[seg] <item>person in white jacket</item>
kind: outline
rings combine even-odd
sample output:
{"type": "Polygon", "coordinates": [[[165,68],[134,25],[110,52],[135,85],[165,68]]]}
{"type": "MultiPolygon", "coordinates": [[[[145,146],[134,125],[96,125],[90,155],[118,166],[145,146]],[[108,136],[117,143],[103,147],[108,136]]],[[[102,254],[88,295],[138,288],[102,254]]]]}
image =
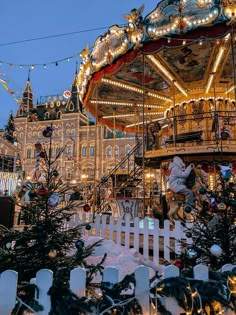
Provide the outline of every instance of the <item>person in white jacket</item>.
{"type": "Polygon", "coordinates": [[[170,173],[169,178],[169,188],[173,191],[177,193],[184,194],[185,196],[185,203],[190,206],[194,208],[194,195],[191,189],[187,188],[186,184],[186,180],[194,166],[194,164],[191,164],[186,167],[184,163],[180,157],[176,156],[173,158],[173,162],[170,163],[168,168],[169,168],[170,173]]]}

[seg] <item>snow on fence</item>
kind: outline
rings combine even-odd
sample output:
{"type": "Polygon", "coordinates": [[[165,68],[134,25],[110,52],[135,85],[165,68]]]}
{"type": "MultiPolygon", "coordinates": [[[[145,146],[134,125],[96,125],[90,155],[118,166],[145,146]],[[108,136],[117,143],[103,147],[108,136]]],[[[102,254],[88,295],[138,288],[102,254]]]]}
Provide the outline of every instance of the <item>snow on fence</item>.
{"type": "MultiPolygon", "coordinates": [[[[12,270],[7,270],[0,275],[0,315],[9,315],[16,303],[16,293],[18,273],[12,270]]],[[[136,282],[135,291],[135,295],[142,307],[143,315],[152,315],[157,314],[155,310],[150,303],[149,292],[149,276],[150,269],[145,266],[138,266],[135,271],[135,278],[136,282]]],[[[53,282],[53,271],[46,269],[42,269],[37,272],[36,277],[33,281],[38,286],[39,292],[37,296],[37,301],[44,307],[43,311],[38,312],[37,315],[48,315],[51,307],[51,303],[49,295],[47,293],[53,282]]],[[[78,296],[85,296],[86,292],[86,269],[80,268],[73,269],[70,274],[70,289],[78,296]]],[[[168,311],[170,311],[172,315],[179,315],[184,312],[178,305],[176,300],[171,297],[162,299],[162,302],[168,311]]],[[[103,280],[114,284],[119,281],[119,270],[111,266],[103,270],[103,280]]],[[[209,275],[208,267],[201,264],[194,267],[194,279],[207,281],[209,275]]],[[[179,270],[176,266],[170,265],[168,266],[163,266],[162,275],[162,279],[179,276],[179,270]]],[[[232,270],[234,266],[229,264],[222,267],[222,271],[232,270]]],[[[235,313],[229,310],[223,314],[232,315],[235,313]]]]}
{"type": "MultiPolygon", "coordinates": [[[[93,235],[112,240],[117,244],[126,246],[124,248],[133,248],[139,252],[141,248],[144,257],[151,260],[157,265],[161,263],[161,258],[170,261],[171,257],[171,250],[176,253],[181,253],[181,245],[179,240],[185,241],[187,245],[192,243],[191,238],[187,238],[185,234],[186,229],[182,226],[180,221],[175,221],[172,225],[169,220],[165,220],[163,225],[161,225],[158,219],[146,218],[142,220],[137,217],[132,220],[128,215],[124,219],[121,217],[116,217],[104,215],[101,216],[97,215],[93,223],[93,215],[84,213],[82,215],[78,214],[73,216],[70,221],[65,223],[65,228],[73,227],[82,223],[86,223],[90,225],[92,229],[88,230],[84,229],[83,234],[89,236],[93,235]]],[[[190,228],[191,223],[187,224],[190,228]]]]}

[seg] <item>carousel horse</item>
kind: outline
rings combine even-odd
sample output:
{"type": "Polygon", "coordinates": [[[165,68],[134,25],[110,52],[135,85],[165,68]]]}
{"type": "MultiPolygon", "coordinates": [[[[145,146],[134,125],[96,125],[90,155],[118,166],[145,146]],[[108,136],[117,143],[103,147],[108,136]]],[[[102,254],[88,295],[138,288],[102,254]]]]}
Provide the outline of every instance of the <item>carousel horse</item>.
{"type": "MultiPolygon", "coordinates": [[[[209,198],[207,194],[208,182],[208,174],[200,167],[195,167],[191,172],[186,182],[187,186],[193,191],[195,199],[195,205],[194,210],[199,212],[203,211],[205,206],[209,204],[210,202],[209,198]]],[[[182,208],[187,216],[192,210],[189,206],[185,204],[185,195],[183,194],[173,192],[169,189],[166,193],[166,198],[168,206],[168,211],[167,215],[169,220],[184,219],[185,214],[181,217],[179,212],[182,208]]]]}

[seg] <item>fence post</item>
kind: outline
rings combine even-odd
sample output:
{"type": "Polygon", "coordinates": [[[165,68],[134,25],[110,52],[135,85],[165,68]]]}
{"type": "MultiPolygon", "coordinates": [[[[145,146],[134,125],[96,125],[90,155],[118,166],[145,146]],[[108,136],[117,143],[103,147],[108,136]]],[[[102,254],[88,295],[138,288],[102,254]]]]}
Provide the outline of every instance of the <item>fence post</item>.
{"type": "Polygon", "coordinates": [[[207,281],[209,280],[209,270],[207,266],[202,264],[200,264],[196,265],[193,269],[194,277],[194,279],[198,280],[207,281]]]}
{"type": "Polygon", "coordinates": [[[70,288],[72,291],[74,293],[78,296],[80,297],[85,296],[86,290],[86,270],[83,268],[79,267],[74,269],[70,272],[70,288]]]}
{"type": "MultiPolygon", "coordinates": [[[[179,315],[182,311],[184,314],[184,312],[180,306],[179,306],[177,301],[175,298],[171,297],[167,297],[165,298],[164,299],[164,305],[167,310],[168,311],[173,315],[179,315]]],[[[179,277],[179,270],[176,266],[172,265],[167,265],[169,266],[164,267],[163,272],[163,277],[164,279],[174,277],[179,277]]]]}
{"type": "Polygon", "coordinates": [[[2,272],[0,275],[0,314],[3,315],[9,315],[13,309],[16,303],[17,286],[18,274],[16,271],[10,270],[9,270],[2,272]]]}
{"type": "Polygon", "coordinates": [[[142,308],[142,314],[145,315],[149,315],[150,313],[150,296],[149,298],[150,292],[149,269],[148,267],[144,266],[140,266],[136,268],[135,273],[135,278],[136,282],[135,289],[135,295],[139,302],[142,308]]]}
{"type": "Polygon", "coordinates": [[[37,313],[37,315],[48,315],[49,312],[51,308],[51,302],[49,294],[48,296],[48,291],[51,286],[52,286],[53,280],[53,273],[51,270],[47,269],[40,269],[36,274],[36,286],[38,287],[39,291],[38,298],[36,295],[36,298],[39,303],[39,304],[43,306],[43,311],[37,313]]]}
{"type": "Polygon", "coordinates": [[[119,282],[119,273],[117,268],[113,267],[108,267],[104,269],[102,279],[103,282],[110,282],[111,284],[115,284],[119,282]]]}

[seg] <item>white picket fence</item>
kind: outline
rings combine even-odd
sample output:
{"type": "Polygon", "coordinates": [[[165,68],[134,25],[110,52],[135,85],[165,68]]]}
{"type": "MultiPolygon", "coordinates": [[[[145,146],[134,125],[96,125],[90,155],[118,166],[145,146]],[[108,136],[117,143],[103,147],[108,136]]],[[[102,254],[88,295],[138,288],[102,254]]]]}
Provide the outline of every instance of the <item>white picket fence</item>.
{"type": "MultiPolygon", "coordinates": [[[[9,315],[15,306],[17,296],[16,292],[18,277],[18,273],[12,270],[7,270],[0,275],[0,315],[9,315]]],[[[151,315],[158,314],[150,302],[150,288],[149,284],[150,270],[147,266],[138,266],[135,271],[135,278],[136,282],[135,291],[135,295],[142,307],[143,315],[151,315]]],[[[37,297],[38,302],[44,307],[43,311],[38,312],[37,315],[48,315],[51,307],[50,297],[47,293],[53,282],[53,271],[46,269],[42,269],[37,272],[36,277],[33,281],[37,286],[39,290],[37,297]]],[[[86,288],[86,270],[80,267],[71,271],[70,276],[70,289],[79,297],[85,296],[86,288]]],[[[173,298],[170,297],[162,299],[162,302],[168,311],[170,311],[172,315],[179,315],[185,311],[178,306],[177,301],[173,298]]],[[[103,271],[103,280],[114,284],[119,282],[119,270],[111,266],[107,268],[103,271]]],[[[208,267],[200,264],[194,267],[194,279],[207,281],[209,275],[208,267]]],[[[169,266],[163,266],[162,271],[162,279],[179,276],[179,269],[175,266],[171,265],[169,266]]],[[[228,264],[223,267],[222,271],[232,270],[233,265],[228,264]]],[[[232,315],[235,313],[226,309],[224,314],[232,315]]]]}
{"type": "MultiPolygon", "coordinates": [[[[105,215],[101,216],[97,215],[93,223],[93,218],[92,213],[88,215],[84,213],[82,215],[78,214],[73,216],[70,221],[65,223],[65,228],[73,227],[86,222],[91,226],[90,230],[83,229],[83,234],[90,236],[99,236],[103,238],[113,240],[116,244],[123,245],[127,248],[133,248],[138,251],[141,249],[143,256],[158,265],[161,263],[161,257],[169,261],[171,258],[171,250],[176,253],[181,253],[181,246],[179,240],[185,241],[186,244],[191,244],[192,242],[191,238],[187,238],[185,234],[186,229],[181,225],[180,221],[175,221],[172,225],[169,220],[165,220],[162,228],[159,221],[160,220],[149,218],[141,219],[137,217],[133,220],[127,215],[124,220],[122,217],[105,216],[105,215]]],[[[188,224],[190,228],[191,223],[188,224]]]]}

